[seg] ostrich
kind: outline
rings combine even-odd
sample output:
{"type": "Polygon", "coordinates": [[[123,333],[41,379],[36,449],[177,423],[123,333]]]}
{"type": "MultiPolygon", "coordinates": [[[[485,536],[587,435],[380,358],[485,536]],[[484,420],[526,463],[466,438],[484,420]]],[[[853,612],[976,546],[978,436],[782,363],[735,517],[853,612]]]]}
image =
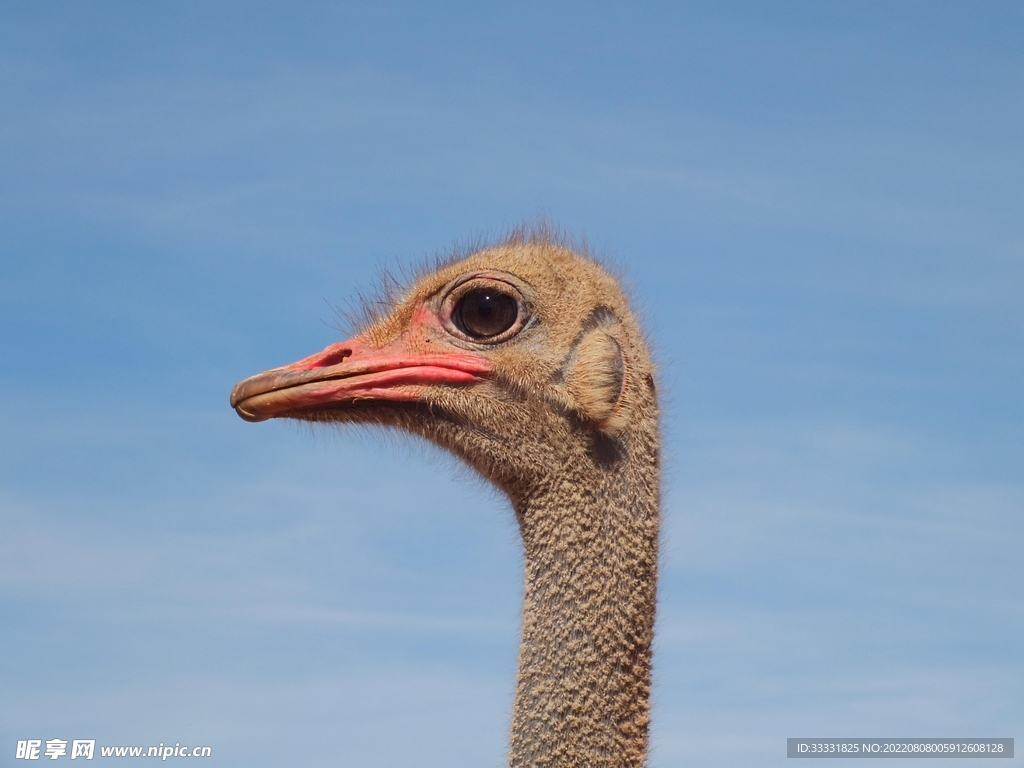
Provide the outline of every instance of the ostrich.
{"type": "Polygon", "coordinates": [[[387,425],[421,436],[454,453],[508,496],[515,513],[524,546],[524,596],[521,640],[508,765],[592,768],[633,768],[645,764],[648,738],[651,652],[655,606],[659,512],[659,433],[653,366],[641,331],[616,281],[601,267],[546,230],[517,232],[504,242],[443,265],[420,279],[359,335],[292,364],[245,379],[232,392],[231,405],[249,422],[281,417],[311,421],[387,425]]]}

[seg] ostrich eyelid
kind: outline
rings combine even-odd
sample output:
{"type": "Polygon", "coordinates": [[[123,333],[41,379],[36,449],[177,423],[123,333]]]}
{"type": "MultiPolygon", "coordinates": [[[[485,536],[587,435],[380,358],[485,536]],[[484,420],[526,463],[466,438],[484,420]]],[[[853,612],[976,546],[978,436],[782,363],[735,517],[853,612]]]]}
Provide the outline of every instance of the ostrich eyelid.
{"type": "Polygon", "coordinates": [[[482,347],[490,347],[507,342],[534,325],[535,315],[530,304],[519,287],[502,275],[496,275],[492,273],[472,273],[462,276],[447,286],[441,297],[439,316],[442,325],[448,333],[458,340],[482,347]],[[515,302],[517,313],[516,319],[510,327],[492,337],[477,337],[460,328],[454,318],[462,299],[477,290],[490,289],[509,297],[515,302]]]}

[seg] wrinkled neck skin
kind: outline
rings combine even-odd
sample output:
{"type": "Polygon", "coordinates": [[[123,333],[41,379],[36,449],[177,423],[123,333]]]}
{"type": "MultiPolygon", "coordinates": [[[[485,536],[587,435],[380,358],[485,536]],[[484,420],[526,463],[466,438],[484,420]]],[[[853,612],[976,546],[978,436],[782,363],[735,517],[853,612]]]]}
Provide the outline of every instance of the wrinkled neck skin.
{"type": "Polygon", "coordinates": [[[642,440],[630,440],[629,455],[599,467],[584,460],[553,470],[551,483],[536,486],[528,496],[512,500],[520,523],[525,555],[525,587],[522,636],[509,759],[512,768],[547,766],[562,768],[631,768],[645,765],[648,735],[651,653],[655,607],[659,491],[656,444],[642,440]]]}
{"type": "Polygon", "coordinates": [[[652,636],[655,612],[659,510],[659,450],[656,406],[652,394],[638,404],[633,424],[616,438],[528,406],[507,405],[471,412],[473,401],[450,407],[442,400],[429,406],[430,419],[423,418],[423,405],[405,409],[364,407],[347,415],[345,421],[390,425],[420,435],[458,455],[508,495],[518,518],[524,549],[524,599],[522,635],[509,757],[511,768],[639,768],[645,764],[648,735],[652,636]]]}

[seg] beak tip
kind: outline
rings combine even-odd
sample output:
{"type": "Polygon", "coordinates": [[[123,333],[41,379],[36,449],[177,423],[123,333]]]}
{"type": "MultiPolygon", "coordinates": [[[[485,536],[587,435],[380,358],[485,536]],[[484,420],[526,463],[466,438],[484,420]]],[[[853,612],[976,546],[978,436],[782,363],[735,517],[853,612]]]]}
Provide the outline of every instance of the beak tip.
{"type": "Polygon", "coordinates": [[[229,400],[230,406],[233,408],[237,408],[238,405],[242,398],[240,396],[240,391],[243,381],[234,387],[231,392],[229,400]]]}
{"type": "Polygon", "coordinates": [[[248,394],[245,390],[245,386],[251,379],[246,379],[235,386],[232,391],[230,397],[230,405],[236,412],[239,417],[248,422],[261,422],[269,419],[269,417],[258,415],[246,410],[242,406],[246,399],[248,394]]]}

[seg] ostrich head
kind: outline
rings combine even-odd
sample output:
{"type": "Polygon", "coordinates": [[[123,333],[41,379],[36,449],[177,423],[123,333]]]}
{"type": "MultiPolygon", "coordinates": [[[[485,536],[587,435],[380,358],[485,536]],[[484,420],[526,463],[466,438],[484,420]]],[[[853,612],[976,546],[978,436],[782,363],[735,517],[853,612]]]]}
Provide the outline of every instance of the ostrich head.
{"type": "Polygon", "coordinates": [[[230,402],[242,418],[255,422],[278,416],[322,422],[370,423],[398,427],[430,439],[462,458],[516,501],[563,472],[565,461],[612,467],[656,420],[652,365],[640,331],[616,281],[598,264],[550,241],[515,239],[445,266],[417,282],[389,312],[358,337],[333,345],[303,360],[246,379],[235,388],[230,402]]]}

